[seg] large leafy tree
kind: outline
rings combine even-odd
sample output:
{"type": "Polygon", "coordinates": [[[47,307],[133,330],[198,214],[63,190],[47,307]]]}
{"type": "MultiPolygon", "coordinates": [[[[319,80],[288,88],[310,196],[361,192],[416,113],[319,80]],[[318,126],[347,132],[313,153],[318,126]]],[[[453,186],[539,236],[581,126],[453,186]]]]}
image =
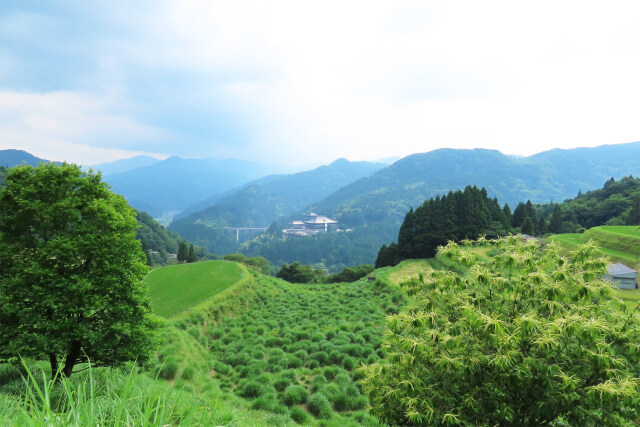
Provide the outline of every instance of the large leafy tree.
{"type": "Polygon", "coordinates": [[[494,250],[498,254],[487,261],[477,260],[469,248],[451,243],[439,250],[439,256],[446,256],[467,267],[465,275],[447,271],[433,271],[404,285],[415,300],[415,305],[403,313],[390,317],[382,346],[387,347],[388,362],[370,365],[365,370],[364,389],[369,393],[374,413],[389,424],[536,425],[623,425],[635,423],[639,409],[640,324],[637,313],[611,295],[612,285],[601,280],[607,261],[594,258],[595,246],[588,244],[565,256],[552,244],[542,250],[534,243],[522,244],[515,236],[497,240],[494,250]]]}
{"type": "Polygon", "coordinates": [[[76,165],[41,164],[37,167],[19,166],[9,170],[5,187],[0,190],[0,325],[0,360],[15,360],[20,357],[50,360],[53,376],[59,369],[68,377],[78,362],[89,360],[95,365],[116,366],[130,360],[144,361],[151,351],[155,321],[149,310],[146,288],[141,280],[146,272],[145,257],[140,244],[135,238],[137,226],[135,213],[122,197],[111,192],[98,173],[84,172],[76,165]]]}

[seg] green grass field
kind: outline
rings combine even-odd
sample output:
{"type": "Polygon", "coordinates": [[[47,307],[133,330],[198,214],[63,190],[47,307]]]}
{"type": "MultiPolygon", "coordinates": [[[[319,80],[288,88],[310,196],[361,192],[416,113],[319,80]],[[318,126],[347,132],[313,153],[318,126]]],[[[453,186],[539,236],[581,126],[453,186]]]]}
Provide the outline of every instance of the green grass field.
{"type": "Polygon", "coordinates": [[[600,252],[604,255],[610,257],[613,262],[620,262],[631,267],[636,269],[640,268],[640,228],[636,226],[600,226],[592,228],[581,234],[563,234],[551,236],[550,239],[555,240],[568,249],[573,249],[579,245],[585,243],[591,239],[595,241],[600,247],[600,252]]]}
{"type": "Polygon", "coordinates": [[[218,294],[222,293],[240,280],[244,273],[242,269],[238,264],[228,261],[208,261],[196,263],[173,265],[164,267],[151,271],[145,279],[148,284],[152,310],[157,314],[167,318],[173,316],[218,294]]]}

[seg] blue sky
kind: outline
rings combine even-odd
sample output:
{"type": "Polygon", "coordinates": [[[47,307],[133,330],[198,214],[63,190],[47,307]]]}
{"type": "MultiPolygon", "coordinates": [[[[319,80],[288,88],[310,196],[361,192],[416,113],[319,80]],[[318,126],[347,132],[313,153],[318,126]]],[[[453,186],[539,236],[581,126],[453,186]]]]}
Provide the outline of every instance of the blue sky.
{"type": "Polygon", "coordinates": [[[19,148],[48,159],[93,164],[141,154],[190,157],[234,157],[276,163],[303,164],[337,159],[368,160],[428,151],[441,147],[497,149],[506,153],[526,155],[556,147],[592,146],[640,140],[640,78],[640,32],[636,30],[640,7],[637,1],[548,1],[526,2],[500,1],[225,1],[197,0],[165,1],[32,1],[0,0],[0,148],[19,148]]]}

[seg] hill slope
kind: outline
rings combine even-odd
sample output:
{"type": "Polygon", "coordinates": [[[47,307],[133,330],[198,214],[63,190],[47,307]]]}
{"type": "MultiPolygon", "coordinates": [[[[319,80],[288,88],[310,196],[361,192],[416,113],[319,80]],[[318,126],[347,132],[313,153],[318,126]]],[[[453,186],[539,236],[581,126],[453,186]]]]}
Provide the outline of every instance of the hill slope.
{"type": "Polygon", "coordinates": [[[20,165],[24,163],[31,166],[37,166],[40,162],[50,163],[51,161],[39,158],[23,150],[9,149],[4,150],[0,150],[0,166],[9,167],[20,165]]]}
{"type": "Polygon", "coordinates": [[[176,156],[168,159],[121,173],[110,175],[105,178],[114,191],[125,196],[132,206],[150,213],[154,218],[168,211],[180,211],[197,202],[217,193],[221,193],[268,174],[275,172],[271,166],[233,159],[183,159],[176,156]]]}
{"type": "Polygon", "coordinates": [[[130,158],[117,160],[112,162],[103,163],[89,166],[95,170],[100,170],[104,176],[125,172],[141,167],[152,165],[160,161],[158,159],[148,156],[141,155],[130,158]]]}
{"type": "Polygon", "coordinates": [[[212,297],[223,292],[239,282],[245,273],[238,263],[227,261],[208,261],[196,263],[173,265],[152,270],[144,280],[148,283],[152,310],[157,314],[164,317],[171,317],[212,297]]]}
{"type": "Polygon", "coordinates": [[[636,226],[598,226],[590,229],[583,233],[573,233],[553,235],[549,239],[557,241],[566,248],[571,249],[590,240],[594,240],[599,245],[601,253],[611,258],[612,262],[620,262],[635,269],[640,269],[640,228],[636,226]]]}
{"type": "Polygon", "coordinates": [[[234,250],[235,235],[227,231],[214,230],[210,227],[268,227],[273,221],[285,218],[330,194],[337,189],[358,179],[369,175],[381,168],[383,164],[364,162],[350,162],[344,159],[338,159],[332,163],[309,171],[259,180],[217,200],[211,207],[174,221],[168,228],[208,248],[211,252],[218,253],[230,252],[234,250]]]}
{"type": "Polygon", "coordinates": [[[535,203],[564,200],[583,190],[598,188],[611,176],[618,178],[632,174],[640,176],[640,142],[625,144],[567,150],[552,150],[528,157],[520,158],[505,155],[497,151],[480,149],[468,150],[444,149],[408,156],[366,178],[361,179],[340,189],[308,208],[339,220],[342,226],[353,228],[353,232],[340,238],[329,236],[314,237],[305,242],[265,238],[247,243],[243,249],[248,256],[264,255],[273,263],[299,261],[318,264],[324,259],[328,265],[338,259],[345,265],[353,265],[351,261],[372,263],[379,247],[396,239],[401,222],[410,208],[420,206],[426,199],[471,185],[486,188],[489,196],[498,198],[500,204],[507,203],[514,208],[518,202],[529,200],[535,203]],[[358,247],[358,259],[349,256],[358,247]]]}

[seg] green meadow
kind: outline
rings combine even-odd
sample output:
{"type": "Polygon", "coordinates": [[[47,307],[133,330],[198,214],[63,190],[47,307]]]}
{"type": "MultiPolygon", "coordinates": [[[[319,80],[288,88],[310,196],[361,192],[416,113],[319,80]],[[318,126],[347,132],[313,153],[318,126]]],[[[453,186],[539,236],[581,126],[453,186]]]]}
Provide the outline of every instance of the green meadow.
{"type": "MultiPolygon", "coordinates": [[[[599,253],[610,258],[611,262],[619,262],[637,270],[640,270],[640,227],[634,226],[600,226],[591,228],[583,233],[562,234],[550,236],[550,240],[556,241],[562,246],[568,249],[574,249],[578,246],[593,239],[599,246],[599,253]]],[[[622,299],[629,308],[635,308],[636,304],[640,301],[640,290],[615,289],[615,294],[622,299]]]]}
{"type": "Polygon", "coordinates": [[[157,314],[166,318],[173,316],[218,294],[223,293],[241,280],[245,270],[236,263],[228,261],[208,261],[198,263],[173,265],[152,270],[145,279],[148,284],[152,310],[157,314]]]}
{"type": "Polygon", "coordinates": [[[600,226],[591,228],[583,233],[577,233],[553,235],[549,239],[556,241],[568,249],[574,249],[581,244],[593,240],[599,245],[602,255],[606,255],[614,262],[619,262],[636,269],[640,268],[640,228],[636,226],[600,226]]]}

